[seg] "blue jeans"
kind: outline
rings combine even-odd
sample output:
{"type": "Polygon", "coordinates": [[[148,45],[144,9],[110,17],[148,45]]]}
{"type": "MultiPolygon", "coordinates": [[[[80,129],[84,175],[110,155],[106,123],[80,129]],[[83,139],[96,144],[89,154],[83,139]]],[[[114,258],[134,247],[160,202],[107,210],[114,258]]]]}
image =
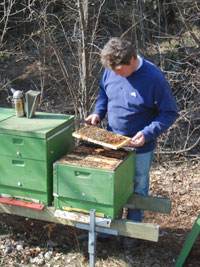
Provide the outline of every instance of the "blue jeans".
{"type": "MultiPolygon", "coordinates": [[[[152,163],[154,155],[154,149],[153,151],[145,153],[140,154],[136,154],[135,169],[134,191],[134,193],[142,195],[148,195],[149,185],[149,173],[152,163]]],[[[143,210],[135,209],[128,209],[127,218],[128,219],[130,220],[142,222],[142,220],[143,210]]]]}

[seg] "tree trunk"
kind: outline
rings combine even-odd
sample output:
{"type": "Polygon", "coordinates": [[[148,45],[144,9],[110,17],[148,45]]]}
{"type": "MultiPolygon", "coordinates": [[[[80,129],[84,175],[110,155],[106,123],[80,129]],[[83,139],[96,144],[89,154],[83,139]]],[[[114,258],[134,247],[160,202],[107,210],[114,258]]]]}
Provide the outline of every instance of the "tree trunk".
{"type": "Polygon", "coordinates": [[[88,46],[88,33],[87,29],[88,25],[88,0],[78,0],[79,13],[80,33],[80,44],[79,48],[80,60],[79,66],[80,72],[80,89],[81,93],[80,102],[81,107],[80,112],[80,118],[83,119],[88,116],[89,108],[89,93],[88,95],[89,88],[88,90],[89,84],[89,58],[88,53],[89,55],[88,46]]]}

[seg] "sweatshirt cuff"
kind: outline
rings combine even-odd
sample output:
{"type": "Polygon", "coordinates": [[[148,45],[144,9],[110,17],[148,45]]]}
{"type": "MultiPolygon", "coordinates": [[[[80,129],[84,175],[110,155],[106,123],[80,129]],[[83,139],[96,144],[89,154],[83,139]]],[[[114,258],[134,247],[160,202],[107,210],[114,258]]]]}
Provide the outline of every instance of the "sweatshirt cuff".
{"type": "Polygon", "coordinates": [[[99,116],[101,120],[102,121],[105,116],[105,112],[101,111],[103,112],[99,111],[98,112],[94,110],[92,113],[92,114],[96,114],[99,115],[99,116]]]}
{"type": "Polygon", "coordinates": [[[152,139],[148,133],[144,130],[140,131],[142,132],[145,138],[145,143],[150,141],[152,139]]]}

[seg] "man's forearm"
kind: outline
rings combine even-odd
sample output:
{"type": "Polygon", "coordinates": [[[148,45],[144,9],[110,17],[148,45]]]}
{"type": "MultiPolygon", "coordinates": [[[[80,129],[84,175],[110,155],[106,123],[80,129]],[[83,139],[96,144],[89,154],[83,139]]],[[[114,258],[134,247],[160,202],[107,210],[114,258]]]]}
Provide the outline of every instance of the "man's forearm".
{"type": "Polygon", "coordinates": [[[145,127],[142,131],[143,135],[144,134],[146,142],[152,139],[156,139],[174,123],[178,117],[178,113],[174,111],[172,111],[167,113],[167,112],[162,114],[153,121],[152,122],[151,124],[145,127]]]}

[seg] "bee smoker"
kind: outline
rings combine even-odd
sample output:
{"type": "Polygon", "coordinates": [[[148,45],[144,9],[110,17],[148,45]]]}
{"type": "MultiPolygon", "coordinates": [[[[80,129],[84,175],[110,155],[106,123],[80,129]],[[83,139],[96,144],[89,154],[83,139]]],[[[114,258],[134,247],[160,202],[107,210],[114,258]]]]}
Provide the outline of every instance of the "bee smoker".
{"type": "Polygon", "coordinates": [[[15,113],[17,117],[24,117],[25,115],[25,97],[24,92],[20,91],[21,90],[16,90],[12,88],[11,89],[12,94],[13,92],[12,103],[13,104],[15,111],[15,113]]]}
{"type": "Polygon", "coordinates": [[[40,98],[41,93],[37,91],[30,90],[24,94],[24,92],[19,90],[14,90],[16,89],[11,88],[11,92],[13,93],[13,96],[8,98],[8,100],[10,99],[12,100],[12,104],[15,110],[15,113],[17,117],[22,117],[26,116],[28,118],[32,118],[35,114],[36,109],[40,98]]]}

